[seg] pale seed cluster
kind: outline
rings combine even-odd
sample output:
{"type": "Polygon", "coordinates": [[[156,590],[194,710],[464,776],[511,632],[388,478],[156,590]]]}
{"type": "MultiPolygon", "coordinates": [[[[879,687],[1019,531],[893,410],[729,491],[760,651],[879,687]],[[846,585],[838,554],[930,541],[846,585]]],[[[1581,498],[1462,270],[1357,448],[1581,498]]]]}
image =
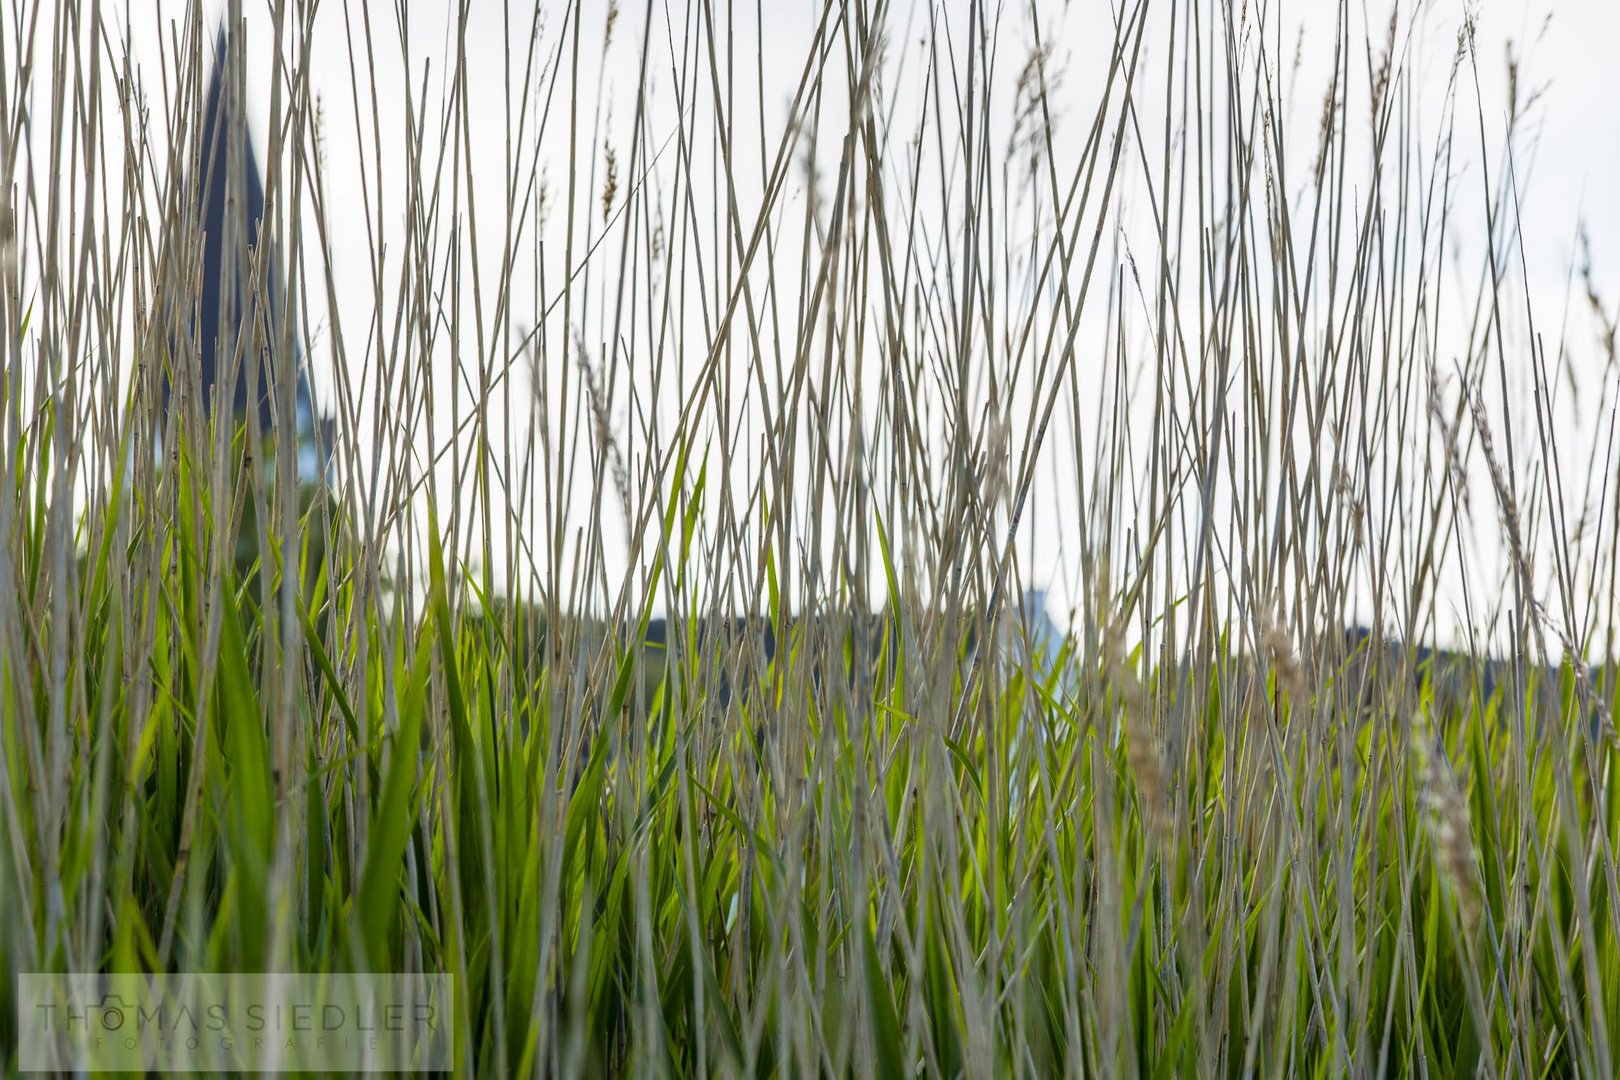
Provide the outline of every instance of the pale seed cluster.
{"type": "Polygon", "coordinates": [[[1421,789],[1420,797],[1437,862],[1454,890],[1463,924],[1471,930],[1479,916],[1479,899],[1475,857],[1466,802],[1449,767],[1442,756],[1434,760],[1423,749],[1423,738],[1415,742],[1418,749],[1421,789]]]}

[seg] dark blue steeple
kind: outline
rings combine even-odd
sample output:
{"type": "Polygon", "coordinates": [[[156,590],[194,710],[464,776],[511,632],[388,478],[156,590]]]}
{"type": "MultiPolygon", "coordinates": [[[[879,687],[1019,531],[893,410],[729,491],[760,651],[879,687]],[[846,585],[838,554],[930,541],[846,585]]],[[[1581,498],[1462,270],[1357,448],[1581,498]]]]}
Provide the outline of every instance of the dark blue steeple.
{"type": "Polygon", "coordinates": [[[272,372],[296,371],[295,408],[296,433],[282,433],[282,441],[293,441],[303,450],[319,447],[310,462],[299,461],[301,474],[315,466],[321,473],[330,447],[330,424],[316,424],[305,365],[294,333],[290,363],[275,354],[282,348],[281,318],[289,301],[281,279],[279,258],[272,248],[259,260],[259,243],[271,243],[271,234],[262,228],[265,215],[264,185],[248,128],[240,89],[232,93],[238,66],[231,52],[236,43],[222,26],[217,34],[207,95],[203,104],[202,139],[196,180],[185,196],[195,205],[195,224],[202,234],[202,258],[195,335],[204,405],[216,408],[222,421],[227,415],[245,419],[250,408],[256,409],[262,431],[271,432],[275,402],[272,372]],[[254,261],[262,262],[260,288],[254,289],[254,261]],[[235,362],[236,384],[227,392],[223,386],[235,362]]]}

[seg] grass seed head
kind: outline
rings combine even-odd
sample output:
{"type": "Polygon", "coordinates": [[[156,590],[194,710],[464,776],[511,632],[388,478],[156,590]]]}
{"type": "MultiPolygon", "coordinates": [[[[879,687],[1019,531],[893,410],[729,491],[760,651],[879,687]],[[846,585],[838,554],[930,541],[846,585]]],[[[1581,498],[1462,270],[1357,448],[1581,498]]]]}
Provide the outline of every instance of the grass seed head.
{"type": "Polygon", "coordinates": [[[610,144],[604,142],[604,163],[605,173],[603,189],[601,194],[602,216],[604,223],[610,219],[618,192],[619,183],[618,178],[616,152],[610,144]]]}
{"type": "Polygon", "coordinates": [[[1142,683],[1126,656],[1123,620],[1111,620],[1103,632],[1104,675],[1107,687],[1112,690],[1122,716],[1128,756],[1137,787],[1141,808],[1149,828],[1161,836],[1169,834],[1169,823],[1166,805],[1166,775],[1162,747],[1145,719],[1147,703],[1142,683]]]}
{"type": "Polygon", "coordinates": [[[1425,725],[1414,723],[1414,749],[1417,755],[1425,824],[1429,832],[1437,862],[1456,895],[1460,915],[1465,928],[1470,930],[1476,925],[1479,914],[1479,899],[1476,861],[1466,801],[1443,755],[1429,752],[1426,747],[1425,725]]]}
{"type": "Polygon", "coordinates": [[[1296,699],[1304,695],[1305,683],[1302,666],[1279,606],[1275,606],[1262,618],[1260,630],[1260,643],[1262,656],[1275,677],[1279,689],[1296,699]]]}
{"type": "Polygon", "coordinates": [[[1166,772],[1162,749],[1156,736],[1144,720],[1140,710],[1126,706],[1124,710],[1124,726],[1127,742],[1127,750],[1145,820],[1149,828],[1162,837],[1168,836],[1171,830],[1166,799],[1166,772]]]}

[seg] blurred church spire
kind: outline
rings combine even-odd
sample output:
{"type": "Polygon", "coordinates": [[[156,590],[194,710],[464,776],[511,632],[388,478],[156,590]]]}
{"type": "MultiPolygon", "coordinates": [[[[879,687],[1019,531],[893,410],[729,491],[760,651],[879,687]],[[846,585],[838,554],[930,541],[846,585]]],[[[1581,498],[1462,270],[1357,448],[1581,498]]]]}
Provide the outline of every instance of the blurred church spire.
{"type": "MultiPolygon", "coordinates": [[[[291,371],[296,379],[294,412],[299,479],[310,483],[325,476],[332,443],[332,423],[315,417],[306,366],[295,331],[290,335],[291,357],[278,357],[283,345],[281,318],[292,315],[290,293],[282,279],[280,254],[272,248],[263,254],[263,281],[256,303],[252,270],[260,242],[273,243],[271,231],[264,228],[266,190],[247,123],[241,59],[232,54],[237,42],[222,24],[216,35],[207,94],[202,103],[202,140],[195,182],[185,188],[195,207],[195,224],[202,234],[202,258],[194,332],[204,409],[213,406],[224,420],[228,403],[229,415],[243,421],[255,410],[263,433],[274,431],[274,375],[291,371]],[[236,372],[234,387],[224,389],[234,363],[236,372]]],[[[171,386],[164,380],[165,412],[171,386]]]]}

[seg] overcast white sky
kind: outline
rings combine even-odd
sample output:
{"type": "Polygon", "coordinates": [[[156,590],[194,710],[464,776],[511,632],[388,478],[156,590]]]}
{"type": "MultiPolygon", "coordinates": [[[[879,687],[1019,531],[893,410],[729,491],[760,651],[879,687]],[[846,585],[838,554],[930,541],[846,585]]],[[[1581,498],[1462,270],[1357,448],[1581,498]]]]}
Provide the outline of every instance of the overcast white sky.
{"type": "MultiPolygon", "coordinates": [[[[404,150],[405,102],[426,103],[429,117],[443,106],[459,33],[465,33],[470,152],[477,210],[469,224],[494,237],[505,230],[507,137],[524,94],[507,80],[521,80],[528,63],[520,51],[504,64],[508,39],[522,44],[534,4],[473,0],[464,28],[447,2],[378,3],[368,9],[376,69],[359,73],[361,86],[376,85],[377,130],[372,132],[372,102],[362,95],[358,128],[351,81],[351,47],[363,51],[367,7],[324,0],[317,14],[308,70],[323,113],[322,133],[331,235],[327,251],[348,350],[360,353],[375,300],[368,220],[378,218],[391,259],[406,246],[400,207],[405,186],[424,171],[404,150]]],[[[1458,26],[1467,10],[1477,10],[1482,101],[1499,110],[1504,100],[1508,41],[1521,55],[1521,91],[1545,90],[1533,116],[1533,160],[1520,163],[1522,214],[1532,295],[1555,326],[1562,318],[1579,223],[1590,232],[1597,280],[1610,300],[1620,294],[1620,63],[1620,5],[1610,0],[1499,0],[1486,4],[1431,0],[1418,8],[1412,58],[1429,109],[1437,110],[1458,26]]],[[[568,181],[570,96],[578,107],[584,168],[600,170],[603,144],[627,150],[636,100],[640,39],[651,11],[649,127],[655,141],[676,127],[672,68],[679,63],[684,27],[667,25],[665,11],[686,11],[686,4],[623,2],[610,49],[601,49],[606,0],[588,0],[578,83],[556,85],[538,156],[553,201],[543,264],[550,284],[541,291],[532,258],[514,268],[510,293],[514,326],[533,326],[561,277],[564,212],[558,203],[568,181]],[[600,114],[602,135],[590,137],[600,114]]],[[[718,31],[748,79],[756,46],[764,75],[765,129],[773,144],[804,61],[818,4],[765,0],[758,20],[754,3],[717,4],[718,31]]],[[[1102,77],[1113,19],[1111,5],[1093,0],[1039,1],[1043,31],[1052,42],[1068,118],[1088,116],[1102,77]]],[[[1334,0],[1284,0],[1272,10],[1283,26],[1276,39],[1300,44],[1296,124],[1309,134],[1325,87],[1337,6],[1334,0]]],[[[160,94],[161,42],[189,5],[167,1],[104,6],[115,53],[126,46],[150,98],[160,94]]],[[[270,107],[270,18],[260,0],[238,0],[249,31],[249,111],[258,145],[264,146],[270,107]]],[[[1027,545],[1034,555],[1028,578],[1057,587],[1059,609],[1067,604],[1062,494],[1047,493],[1054,511],[1036,517],[1027,545]]],[[[919,75],[927,6],[898,0],[889,18],[895,51],[919,75]]],[[[1014,74],[1032,45],[1027,4],[1009,2],[999,9],[1002,66],[1014,74]]],[[[331,389],[331,311],[318,289],[310,294],[307,316],[317,329],[312,366],[318,395],[331,389]]],[[[750,85],[734,101],[733,128],[757,178],[759,127],[750,85]]],[[[564,6],[542,4],[537,52],[543,64],[559,48],[564,6]]],[[[1352,14],[1376,40],[1389,9],[1387,3],[1352,1],[1352,14]]],[[[1059,128],[1058,159],[1075,157],[1080,122],[1059,128]]],[[[488,282],[499,274],[499,244],[487,244],[478,261],[488,282]]],[[[1463,215],[1457,225],[1464,251],[1482,238],[1475,218],[1463,215]]],[[[948,0],[937,7],[943,22],[961,24],[965,4],[948,0]]],[[[229,0],[202,0],[209,23],[226,16],[229,0]]],[[[601,174],[581,176],[581,199],[596,200],[601,174]]],[[[1497,147],[1503,116],[1487,114],[1487,138],[1497,147]]],[[[900,68],[894,96],[904,102],[908,75],[900,68]]],[[[598,276],[591,288],[606,291],[612,279],[598,276]]],[[[532,110],[544,99],[544,87],[530,94],[532,110]]],[[[1151,86],[1140,106],[1152,115],[1151,86]]],[[[576,228],[596,217],[580,212],[576,228]]]]}
{"type": "MultiPolygon", "coordinates": [[[[1499,104],[1504,98],[1506,48],[1511,41],[1522,56],[1525,86],[1546,91],[1536,114],[1535,160],[1524,187],[1527,251],[1532,271],[1560,290],[1572,258],[1576,223],[1584,222],[1591,235],[1599,274],[1620,281],[1620,116],[1620,5],[1609,0],[1427,0],[1418,21],[1432,29],[1416,64],[1434,94],[1445,80],[1450,41],[1465,11],[1476,13],[1483,99],[1499,104]]],[[[499,190],[507,93],[502,61],[508,32],[519,41],[537,5],[520,1],[470,0],[465,27],[470,99],[478,103],[472,129],[473,157],[496,167],[474,170],[494,194],[499,190]]],[[[342,167],[355,154],[347,22],[359,31],[362,5],[327,1],[320,6],[310,65],[316,94],[325,100],[331,202],[344,220],[363,205],[360,170],[342,167]]],[[[765,100],[778,106],[766,129],[775,135],[803,64],[820,5],[802,0],[762,0],[764,31],[757,34],[753,3],[721,4],[716,17],[736,34],[731,46],[745,62],[757,41],[764,55],[765,100]]],[[[647,10],[635,0],[624,0],[611,50],[583,48],[578,100],[584,122],[601,106],[623,146],[634,107],[640,26],[647,10]]],[[[1094,63],[1111,38],[1111,4],[1095,0],[1039,3],[1060,62],[1069,56],[1063,88],[1073,111],[1083,112],[1102,75],[1094,63]]],[[[398,143],[406,89],[393,4],[375,4],[372,11],[385,172],[397,180],[408,164],[398,143]]],[[[440,105],[454,54],[458,4],[440,0],[407,4],[413,82],[427,78],[429,106],[440,105]]],[[[1301,114],[1312,115],[1326,80],[1320,62],[1330,54],[1337,0],[1277,0],[1285,40],[1301,42],[1301,114]]],[[[165,37],[190,1],[168,0],[129,9],[131,53],[139,63],[156,55],[153,37],[161,23],[165,37]]],[[[261,146],[268,115],[269,49],[260,47],[250,54],[252,116],[261,146]]],[[[371,296],[362,250],[336,243],[331,252],[339,277],[358,299],[371,296]]],[[[1021,60],[1030,40],[1022,2],[1000,4],[1009,66],[1021,60]]],[[[670,4],[653,5],[653,63],[668,68],[678,43],[663,17],[670,4]]],[[[554,149],[555,173],[565,169],[567,141],[562,104],[569,88],[558,85],[546,146],[554,149]]],[[[557,47],[563,4],[540,4],[541,54],[557,47]]],[[[240,5],[252,37],[267,44],[272,25],[264,3],[247,0],[240,5]]],[[[892,7],[891,25],[920,28],[928,8],[903,0],[892,7]]],[[[1355,0],[1352,18],[1365,17],[1375,39],[1389,4],[1355,0]]],[[[652,113],[669,131],[674,110],[666,88],[655,87],[652,113]]],[[[606,21],[607,0],[585,0],[586,27],[606,21]]],[[[748,94],[738,95],[736,127],[756,122],[748,94]]],[[[231,0],[201,0],[208,21],[224,18],[231,0]]],[[[938,10],[958,16],[966,4],[946,1],[938,10]]],[[[521,77],[523,56],[511,61],[512,76],[521,77]]],[[[601,39],[588,28],[584,40],[601,39]]]]}

